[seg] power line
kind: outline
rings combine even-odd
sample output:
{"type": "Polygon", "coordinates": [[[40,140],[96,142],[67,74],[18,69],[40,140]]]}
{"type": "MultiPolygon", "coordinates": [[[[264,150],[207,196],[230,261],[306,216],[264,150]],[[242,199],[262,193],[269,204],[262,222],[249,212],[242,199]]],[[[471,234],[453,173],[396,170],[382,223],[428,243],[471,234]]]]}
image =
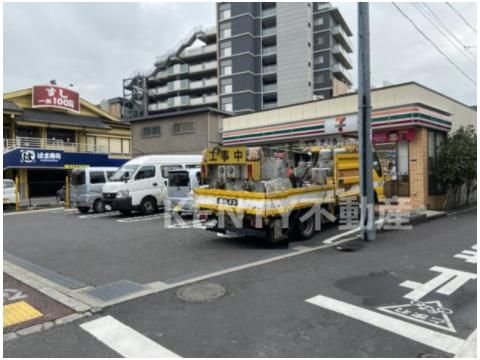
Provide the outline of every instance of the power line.
{"type": "Polygon", "coordinates": [[[441,53],[448,61],[468,79],[474,84],[477,85],[474,79],[473,79],[468,75],[454,62],[427,36],[421,29],[417,27],[417,25],[413,22],[409,16],[405,14],[395,2],[392,3],[399,12],[408,20],[421,35],[435,47],[437,51],[441,53]]]}
{"type": "Polygon", "coordinates": [[[413,3],[414,7],[416,7],[419,12],[444,36],[447,40],[469,60],[473,63],[476,64],[476,63],[475,59],[472,59],[470,54],[466,53],[464,48],[462,44],[460,48],[455,42],[452,41],[452,40],[428,15],[423,8],[421,8],[419,4],[415,3],[413,3]]]}
{"type": "MultiPolygon", "coordinates": [[[[444,30],[454,38],[465,51],[470,47],[466,45],[459,39],[457,37],[448,27],[435,13],[430,7],[429,4],[424,2],[423,5],[427,10],[437,21],[443,28],[444,30]]],[[[467,52],[470,56],[471,54],[467,52]]]]}
{"type": "Polygon", "coordinates": [[[475,33],[477,33],[475,28],[467,21],[463,15],[448,2],[446,4],[464,21],[466,25],[470,27],[475,33]]]}

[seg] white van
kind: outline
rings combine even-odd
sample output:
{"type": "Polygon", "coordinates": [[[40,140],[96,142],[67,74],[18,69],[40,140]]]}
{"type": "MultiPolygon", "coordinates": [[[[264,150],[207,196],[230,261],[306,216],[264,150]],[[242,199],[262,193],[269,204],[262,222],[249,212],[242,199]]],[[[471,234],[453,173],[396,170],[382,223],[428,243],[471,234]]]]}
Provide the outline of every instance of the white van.
{"type": "Polygon", "coordinates": [[[81,213],[86,213],[91,209],[97,213],[103,212],[104,208],[102,198],[102,194],[103,186],[118,169],[118,167],[86,167],[88,168],[74,169],[71,174],[71,202],[74,208],[75,206],[81,213]]]}
{"type": "Polygon", "coordinates": [[[10,179],[3,179],[3,204],[5,208],[5,206],[16,205],[16,185],[14,181],[10,179]]]}
{"type": "Polygon", "coordinates": [[[198,187],[202,186],[201,173],[200,169],[184,169],[180,170],[173,170],[169,171],[168,182],[168,199],[171,212],[179,213],[186,213],[193,214],[193,190],[198,187]]]}
{"type": "Polygon", "coordinates": [[[144,214],[151,214],[158,210],[158,207],[163,206],[167,195],[168,174],[169,170],[179,169],[200,168],[200,164],[202,160],[202,155],[149,155],[139,157],[131,160],[126,163],[110,178],[110,182],[105,184],[103,188],[103,200],[107,209],[118,210],[124,214],[128,214],[134,210],[138,210],[144,214]]]}

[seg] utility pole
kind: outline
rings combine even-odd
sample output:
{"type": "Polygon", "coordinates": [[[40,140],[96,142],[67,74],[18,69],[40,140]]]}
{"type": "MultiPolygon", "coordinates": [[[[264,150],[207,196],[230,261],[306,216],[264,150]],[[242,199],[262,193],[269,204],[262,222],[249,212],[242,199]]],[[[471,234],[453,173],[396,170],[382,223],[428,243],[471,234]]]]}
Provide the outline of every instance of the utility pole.
{"type": "Polygon", "coordinates": [[[374,210],[374,202],[372,172],[372,148],[371,139],[372,135],[371,124],[371,100],[370,77],[370,61],[369,26],[369,4],[366,2],[358,2],[358,79],[359,83],[358,90],[358,107],[359,111],[358,116],[359,146],[360,168],[360,186],[361,200],[360,204],[361,238],[366,241],[375,240],[376,232],[374,210]]]}

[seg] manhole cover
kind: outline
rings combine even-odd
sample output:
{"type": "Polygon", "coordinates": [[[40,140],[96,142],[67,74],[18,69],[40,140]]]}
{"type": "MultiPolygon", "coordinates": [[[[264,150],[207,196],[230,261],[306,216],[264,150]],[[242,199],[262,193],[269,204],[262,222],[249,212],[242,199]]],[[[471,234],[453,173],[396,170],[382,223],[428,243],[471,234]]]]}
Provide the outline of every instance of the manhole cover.
{"type": "Polygon", "coordinates": [[[178,290],[177,295],[180,299],[190,302],[200,303],[213,301],[225,295],[227,291],[224,287],[216,283],[206,282],[199,283],[185,286],[178,290]]]}

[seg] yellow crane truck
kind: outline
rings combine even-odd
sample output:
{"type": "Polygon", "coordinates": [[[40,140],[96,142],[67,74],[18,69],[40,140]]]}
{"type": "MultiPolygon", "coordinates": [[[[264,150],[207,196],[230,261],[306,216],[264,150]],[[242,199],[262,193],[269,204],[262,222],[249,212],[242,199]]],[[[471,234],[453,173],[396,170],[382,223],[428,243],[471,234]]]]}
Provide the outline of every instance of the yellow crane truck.
{"type": "MultiPolygon", "coordinates": [[[[309,239],[317,229],[315,221],[315,210],[323,209],[333,214],[338,207],[339,203],[346,200],[360,200],[358,147],[354,145],[341,146],[311,147],[297,151],[293,154],[273,148],[251,147],[224,147],[218,146],[204,150],[201,166],[201,174],[203,186],[194,190],[194,206],[204,221],[207,229],[219,233],[235,233],[244,235],[265,237],[269,242],[276,243],[284,242],[291,238],[309,239]]],[[[376,201],[383,200],[383,177],[379,161],[375,153],[373,176],[376,201]]]]}

